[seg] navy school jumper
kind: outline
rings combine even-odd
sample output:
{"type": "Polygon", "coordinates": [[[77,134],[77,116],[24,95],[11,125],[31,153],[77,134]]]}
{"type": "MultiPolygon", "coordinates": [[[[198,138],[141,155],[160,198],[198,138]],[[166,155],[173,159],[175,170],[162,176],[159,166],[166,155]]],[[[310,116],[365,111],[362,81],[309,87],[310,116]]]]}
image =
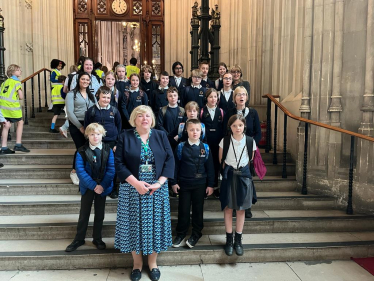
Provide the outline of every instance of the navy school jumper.
{"type": "Polygon", "coordinates": [[[218,186],[218,180],[220,165],[218,156],[219,148],[219,143],[224,135],[224,114],[218,106],[216,107],[215,111],[215,115],[213,121],[212,119],[206,105],[199,114],[201,122],[205,124],[206,136],[207,142],[211,150],[212,154],[215,173],[214,186],[218,186]]]}
{"type": "Polygon", "coordinates": [[[206,88],[202,87],[200,89],[190,86],[189,86],[185,88],[184,89],[181,96],[181,106],[185,107],[188,102],[193,101],[197,102],[197,105],[198,103],[200,110],[205,104],[205,98],[206,88]]]}

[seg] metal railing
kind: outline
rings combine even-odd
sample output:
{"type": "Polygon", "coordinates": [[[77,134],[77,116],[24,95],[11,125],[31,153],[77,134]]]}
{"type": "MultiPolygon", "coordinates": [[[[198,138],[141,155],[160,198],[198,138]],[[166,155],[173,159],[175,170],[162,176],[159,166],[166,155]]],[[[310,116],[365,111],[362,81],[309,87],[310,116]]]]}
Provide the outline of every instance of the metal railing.
{"type": "Polygon", "coordinates": [[[24,94],[24,124],[28,126],[28,119],[27,98],[27,82],[31,80],[31,118],[35,118],[35,104],[34,83],[34,77],[37,76],[38,89],[38,105],[37,112],[42,112],[41,97],[40,75],[43,71],[44,73],[44,80],[45,98],[45,102],[44,107],[48,108],[47,97],[47,77],[46,73],[52,71],[46,68],[43,68],[22,80],[21,83],[23,84],[24,94]]]}
{"type": "Polygon", "coordinates": [[[352,199],[353,175],[354,149],[355,137],[359,138],[373,142],[374,142],[374,138],[369,136],[350,131],[337,127],[318,122],[294,115],[287,110],[283,105],[276,100],[280,96],[268,94],[261,97],[267,98],[267,126],[266,145],[265,152],[269,153],[271,149],[271,103],[274,103],[275,107],[274,114],[274,142],[273,151],[274,155],[272,163],[277,164],[277,159],[276,155],[277,151],[277,130],[278,108],[284,113],[284,129],[283,152],[283,157],[282,178],[287,178],[287,168],[286,164],[287,156],[287,119],[288,117],[301,122],[305,123],[304,145],[303,176],[301,194],[307,195],[307,177],[308,143],[309,125],[313,125],[335,131],[345,134],[350,135],[351,139],[350,150],[349,181],[348,194],[348,200],[346,214],[353,214],[352,199]]]}

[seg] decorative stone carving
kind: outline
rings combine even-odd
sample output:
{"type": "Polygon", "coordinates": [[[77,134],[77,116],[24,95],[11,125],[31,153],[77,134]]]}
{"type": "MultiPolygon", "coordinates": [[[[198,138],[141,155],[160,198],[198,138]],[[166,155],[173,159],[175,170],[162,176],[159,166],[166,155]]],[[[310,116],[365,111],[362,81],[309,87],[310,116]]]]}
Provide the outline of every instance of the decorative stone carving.
{"type": "Polygon", "coordinates": [[[33,44],[29,42],[30,43],[26,43],[25,46],[25,50],[28,52],[33,52],[33,44]]]}
{"type": "Polygon", "coordinates": [[[25,7],[28,9],[32,9],[32,0],[25,0],[25,7]]]}
{"type": "Polygon", "coordinates": [[[218,10],[218,4],[216,4],[215,7],[215,9],[212,8],[211,17],[212,15],[212,25],[220,25],[220,12],[218,10]]]}

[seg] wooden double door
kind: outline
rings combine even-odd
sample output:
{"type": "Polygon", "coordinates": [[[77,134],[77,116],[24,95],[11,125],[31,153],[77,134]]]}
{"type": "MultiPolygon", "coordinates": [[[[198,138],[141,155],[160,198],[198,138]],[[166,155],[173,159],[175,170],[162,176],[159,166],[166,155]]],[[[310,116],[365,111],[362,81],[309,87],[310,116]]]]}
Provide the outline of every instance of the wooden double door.
{"type": "Polygon", "coordinates": [[[129,60],[133,57],[137,58],[139,66],[146,64],[154,66],[156,74],[160,73],[161,69],[164,69],[164,0],[72,0],[74,3],[74,38],[75,57],[76,62],[80,56],[86,56],[90,57],[106,66],[110,69],[112,64],[117,61],[123,64],[129,64],[129,60]]]}

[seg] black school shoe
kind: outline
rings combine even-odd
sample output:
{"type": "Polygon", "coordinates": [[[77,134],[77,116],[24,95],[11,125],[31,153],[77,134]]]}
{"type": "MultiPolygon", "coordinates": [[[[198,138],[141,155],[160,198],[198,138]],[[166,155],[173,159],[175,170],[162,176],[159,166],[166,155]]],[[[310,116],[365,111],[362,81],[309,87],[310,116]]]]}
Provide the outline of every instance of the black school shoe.
{"type": "Polygon", "coordinates": [[[50,128],[49,133],[59,133],[59,130],[55,129],[51,129],[50,128]]]}
{"type": "Polygon", "coordinates": [[[25,152],[29,152],[31,151],[27,149],[22,145],[20,146],[16,146],[14,147],[14,151],[25,152]]]}
{"type": "Polygon", "coordinates": [[[172,244],[172,247],[177,248],[181,246],[185,246],[186,245],[185,238],[186,237],[176,236],[172,244]]]}
{"type": "Polygon", "coordinates": [[[157,268],[153,268],[150,272],[150,279],[153,281],[158,281],[160,278],[161,274],[159,269],[157,268]]]}
{"type": "Polygon", "coordinates": [[[4,167],[4,164],[0,163],[0,168],[4,167]]]}
{"type": "Polygon", "coordinates": [[[113,199],[117,199],[118,197],[118,193],[116,191],[112,191],[112,193],[108,196],[113,199]]]}
{"type": "Polygon", "coordinates": [[[72,252],[74,251],[79,247],[85,244],[85,240],[74,240],[65,250],[65,252],[72,252]]]}
{"type": "Polygon", "coordinates": [[[2,150],[1,148],[0,153],[1,154],[13,154],[16,152],[14,151],[13,151],[8,148],[6,150],[2,150]]]}
{"type": "Polygon", "coordinates": [[[96,239],[98,240],[93,240],[92,243],[96,246],[98,250],[105,250],[106,248],[106,244],[100,239],[96,239]]]}
{"type": "Polygon", "coordinates": [[[193,248],[197,243],[199,240],[201,238],[195,235],[193,233],[189,239],[188,239],[186,243],[189,248],[193,248]]]}
{"type": "Polygon", "coordinates": [[[139,269],[136,269],[132,270],[130,277],[131,281],[137,281],[141,279],[141,275],[142,275],[140,270],[139,269]]]}

